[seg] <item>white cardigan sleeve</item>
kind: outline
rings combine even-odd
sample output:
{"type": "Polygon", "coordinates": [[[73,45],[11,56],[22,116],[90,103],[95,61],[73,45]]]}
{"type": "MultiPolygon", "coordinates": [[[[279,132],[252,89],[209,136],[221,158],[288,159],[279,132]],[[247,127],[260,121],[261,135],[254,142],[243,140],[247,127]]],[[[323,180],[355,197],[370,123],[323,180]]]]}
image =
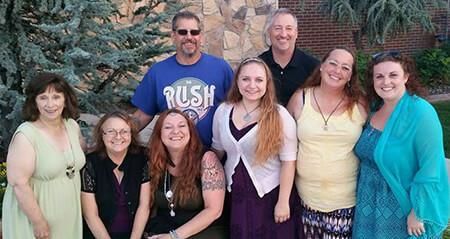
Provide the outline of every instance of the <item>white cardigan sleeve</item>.
{"type": "Polygon", "coordinates": [[[283,128],[283,143],[279,153],[279,157],[281,161],[295,161],[297,158],[297,153],[298,145],[297,134],[296,123],[292,116],[289,113],[283,106],[279,105],[279,112],[282,120],[283,128]]]}
{"type": "Polygon", "coordinates": [[[213,126],[212,131],[213,135],[212,139],[212,143],[211,147],[214,149],[218,150],[223,151],[224,149],[223,145],[220,139],[220,132],[221,134],[220,126],[225,122],[222,122],[225,117],[225,119],[227,118],[225,114],[226,113],[224,109],[225,107],[225,103],[221,103],[218,107],[215,112],[213,119],[213,126]]]}

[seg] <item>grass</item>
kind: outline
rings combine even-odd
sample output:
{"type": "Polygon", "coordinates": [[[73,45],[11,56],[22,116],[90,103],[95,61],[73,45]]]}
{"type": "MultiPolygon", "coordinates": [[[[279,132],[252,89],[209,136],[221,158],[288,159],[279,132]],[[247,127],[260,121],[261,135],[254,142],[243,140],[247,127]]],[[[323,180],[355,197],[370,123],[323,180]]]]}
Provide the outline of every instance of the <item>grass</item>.
{"type": "MultiPolygon", "coordinates": [[[[444,138],[444,146],[445,154],[447,158],[450,158],[450,101],[443,101],[441,102],[433,103],[433,104],[437,111],[443,128],[444,138]]],[[[445,231],[443,237],[443,239],[450,239],[450,227],[448,227],[445,231]]]]}
{"type": "Polygon", "coordinates": [[[445,154],[447,158],[450,158],[450,101],[441,101],[443,102],[439,102],[433,103],[433,104],[437,111],[443,128],[444,138],[444,148],[445,154]]]}

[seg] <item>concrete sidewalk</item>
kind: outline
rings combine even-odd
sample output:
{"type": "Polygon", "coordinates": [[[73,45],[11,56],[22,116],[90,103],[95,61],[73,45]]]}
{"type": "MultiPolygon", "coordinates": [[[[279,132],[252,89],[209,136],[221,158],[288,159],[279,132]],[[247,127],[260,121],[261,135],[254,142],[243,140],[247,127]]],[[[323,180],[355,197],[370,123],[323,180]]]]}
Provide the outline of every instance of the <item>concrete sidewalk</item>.
{"type": "Polygon", "coordinates": [[[431,95],[427,97],[427,100],[432,103],[434,102],[445,101],[450,100],[450,93],[446,93],[448,94],[431,95]]]}

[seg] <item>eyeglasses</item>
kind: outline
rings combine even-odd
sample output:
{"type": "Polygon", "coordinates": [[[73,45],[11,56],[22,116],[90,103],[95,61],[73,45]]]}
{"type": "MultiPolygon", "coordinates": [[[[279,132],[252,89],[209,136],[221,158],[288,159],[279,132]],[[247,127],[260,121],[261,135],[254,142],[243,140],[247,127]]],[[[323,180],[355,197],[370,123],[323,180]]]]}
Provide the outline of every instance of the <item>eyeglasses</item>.
{"type": "Polygon", "coordinates": [[[105,136],[112,137],[117,137],[115,136],[120,135],[122,137],[126,137],[130,136],[131,132],[131,130],[129,129],[120,129],[119,131],[115,129],[110,128],[105,130],[104,129],[103,133],[105,136]]]}
{"type": "Polygon", "coordinates": [[[189,32],[191,36],[196,36],[200,34],[201,30],[199,29],[189,29],[191,30],[185,29],[179,29],[175,30],[178,34],[182,36],[186,36],[189,32]]]}
{"type": "Polygon", "coordinates": [[[324,62],[331,66],[335,68],[340,68],[343,72],[348,73],[352,72],[352,66],[350,66],[344,63],[345,64],[339,63],[335,60],[329,59],[324,62]]]}
{"type": "Polygon", "coordinates": [[[401,54],[399,51],[393,50],[389,50],[391,51],[386,51],[378,52],[372,55],[372,59],[373,61],[377,61],[382,59],[386,57],[399,58],[400,58],[401,54]]]}

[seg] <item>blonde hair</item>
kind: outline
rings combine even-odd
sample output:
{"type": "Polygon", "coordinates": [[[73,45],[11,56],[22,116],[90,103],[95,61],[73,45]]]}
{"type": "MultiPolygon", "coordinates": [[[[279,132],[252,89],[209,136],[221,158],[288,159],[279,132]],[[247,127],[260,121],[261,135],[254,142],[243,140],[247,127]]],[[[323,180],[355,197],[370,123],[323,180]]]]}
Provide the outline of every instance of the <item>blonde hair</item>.
{"type": "Polygon", "coordinates": [[[283,143],[283,134],[281,117],[278,111],[278,107],[273,78],[270,70],[261,58],[252,57],[254,58],[247,58],[241,62],[237,69],[229,92],[227,98],[227,103],[237,104],[242,100],[242,96],[239,91],[237,82],[243,66],[253,63],[263,67],[265,71],[267,80],[267,88],[265,93],[262,97],[260,103],[260,116],[257,122],[258,122],[259,129],[257,135],[257,141],[255,153],[256,155],[256,163],[265,163],[268,159],[270,157],[278,153],[283,143]]]}

